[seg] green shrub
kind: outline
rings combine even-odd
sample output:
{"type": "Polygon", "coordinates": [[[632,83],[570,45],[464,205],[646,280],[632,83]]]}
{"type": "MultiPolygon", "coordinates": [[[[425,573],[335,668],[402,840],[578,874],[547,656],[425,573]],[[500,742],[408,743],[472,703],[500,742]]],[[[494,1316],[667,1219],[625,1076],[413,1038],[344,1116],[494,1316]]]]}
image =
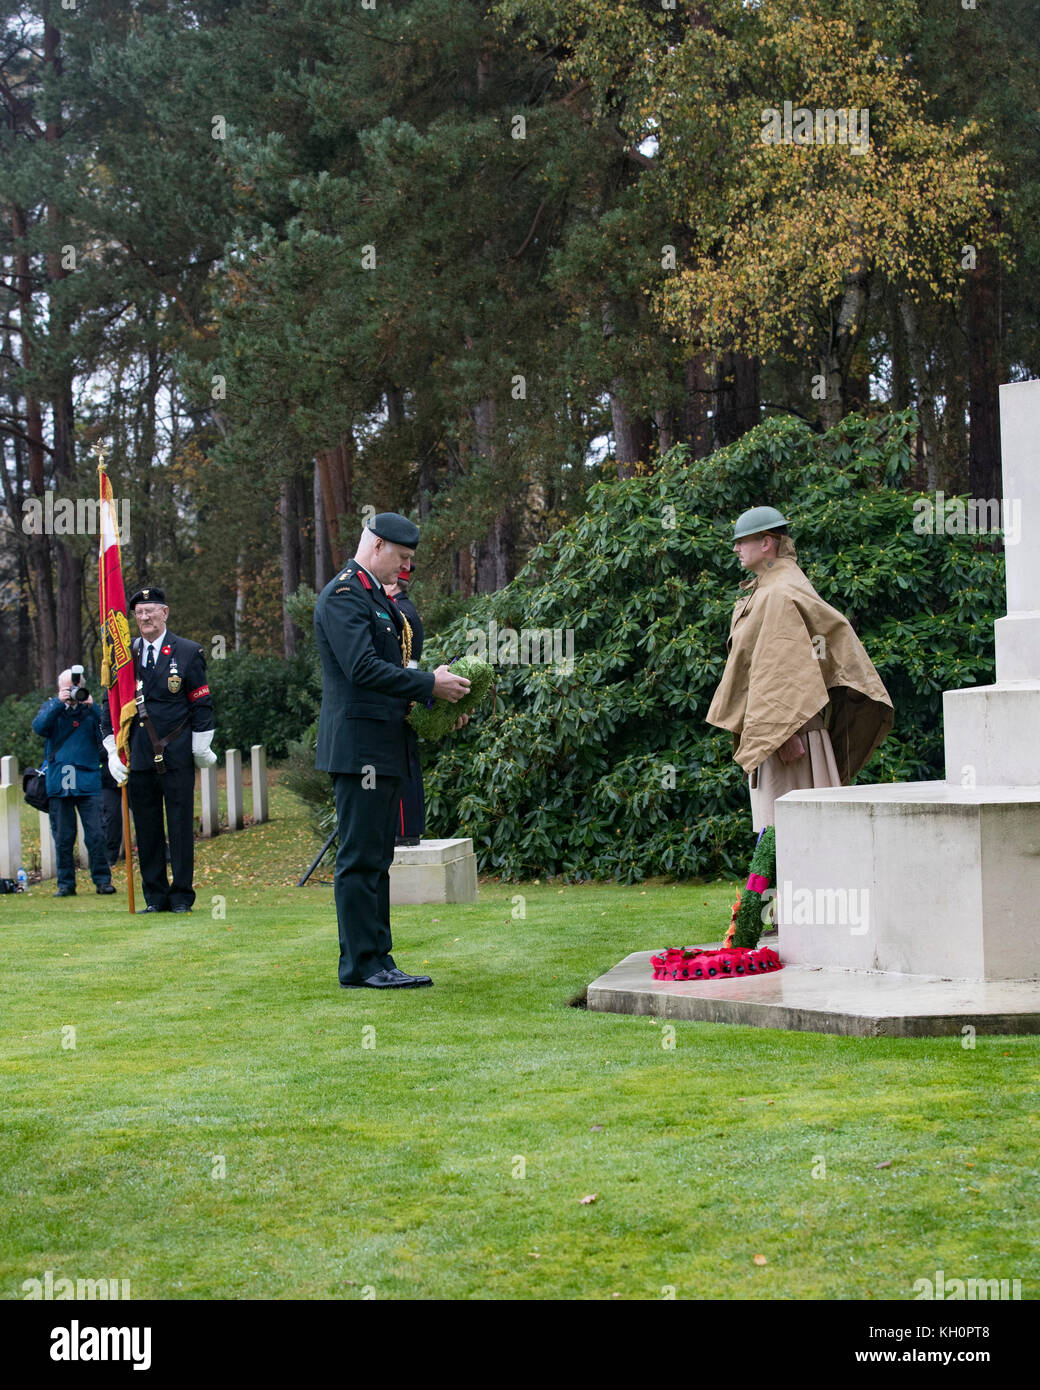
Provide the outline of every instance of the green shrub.
{"type": "Polygon", "coordinates": [[[208,662],[207,674],[213,697],[215,728],[214,748],[220,756],[229,748],[239,748],[247,756],[252,744],[265,744],[269,759],[283,759],[291,742],[299,739],[315,718],[320,704],[320,687],[306,653],[289,659],[245,653],[232,653],[222,660],[208,662]]]}
{"type": "Polygon", "coordinates": [[[21,770],[31,766],[39,767],[44,757],[44,741],[32,732],[31,723],[38,713],[43,703],[56,694],[56,689],[45,691],[35,691],[22,696],[10,695],[0,703],[0,756],[16,756],[21,770]]]}
{"type": "MultiPolygon", "coordinates": [[[[942,691],[993,680],[993,620],[1003,612],[1003,551],[992,537],[915,534],[912,492],[906,491],[916,419],[910,411],[868,421],[855,414],[822,436],[794,418],[773,418],[711,457],[688,464],[683,447],[672,450],[652,476],[595,485],[588,494],[586,513],[533,552],[526,567],[506,589],[472,600],[466,613],[444,631],[426,635],[424,668],[467,654],[484,657],[492,620],[497,624],[493,699],[477,710],[466,728],[433,745],[421,744],[429,835],[472,837],[481,870],[512,879],[556,875],[577,879],[744,875],[754,846],[745,776],[732,759],[732,738],[703,721],[725,663],[730,618],[742,575],[732,551],[732,522],[751,505],[774,503],[789,517],[800,563],[823,598],[847,614],[865,644],[896,706],[895,729],[857,778],[860,783],[942,779],[942,691]],[[574,631],[573,670],[544,664],[502,664],[503,629],[574,631]]],[[[308,789],[321,826],[332,826],[331,794],[312,781],[308,789]]]]}
{"type": "Polygon", "coordinates": [[[423,751],[429,834],[472,836],[481,870],[512,878],[559,874],[571,879],[614,877],[629,883],[657,873],[690,876],[745,872],[753,846],[745,776],[732,760],[732,738],[703,721],[724,666],[730,617],[742,574],[732,553],[732,526],[737,514],[757,503],[777,504],[789,518],[800,562],[821,595],[851,618],[896,706],[896,729],[856,780],[870,782],[942,778],[941,691],[993,679],[993,620],[1003,609],[1003,555],[998,542],[970,535],[916,535],[912,494],[905,490],[915,418],[907,411],[872,421],[853,415],[822,436],[792,418],[771,419],[711,457],[687,464],[684,448],[671,451],[654,475],[592,487],[585,514],[536,550],[512,585],[477,602],[456,625],[427,639],[424,667],[474,649],[472,630],[549,628],[574,631],[574,667],[570,672],[547,665],[495,665],[495,703],[477,711],[466,729],[423,751]]]}

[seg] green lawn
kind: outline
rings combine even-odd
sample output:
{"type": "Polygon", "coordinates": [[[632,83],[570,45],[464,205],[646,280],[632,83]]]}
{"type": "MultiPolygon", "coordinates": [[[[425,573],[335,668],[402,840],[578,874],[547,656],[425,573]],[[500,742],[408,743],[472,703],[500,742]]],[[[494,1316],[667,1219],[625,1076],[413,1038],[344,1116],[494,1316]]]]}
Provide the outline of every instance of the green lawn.
{"type": "Polygon", "coordinates": [[[477,906],[401,908],[394,915],[398,964],[434,975],[433,990],[382,993],[339,990],[331,886],[291,886],[316,850],[301,811],[275,786],[272,823],[199,846],[198,908],[190,917],[131,918],[91,892],[83,872],[77,901],[52,901],[52,884],[0,901],[4,982],[0,1291],[16,1299],[27,1277],[127,1278],[139,1298],[641,1298],[911,1298],[916,1278],[1019,1277],[1026,1299],[1037,1290],[1037,1078],[1040,1038],[982,1037],[967,1051],[959,1039],[867,1040],[679,1022],[671,1049],[659,1023],[570,1007],[591,980],[631,950],[715,938],[727,918],[733,885],[640,887],[482,884],[477,906]],[[62,1047],[65,1026],[75,1028],[75,1047],[62,1047]]]}

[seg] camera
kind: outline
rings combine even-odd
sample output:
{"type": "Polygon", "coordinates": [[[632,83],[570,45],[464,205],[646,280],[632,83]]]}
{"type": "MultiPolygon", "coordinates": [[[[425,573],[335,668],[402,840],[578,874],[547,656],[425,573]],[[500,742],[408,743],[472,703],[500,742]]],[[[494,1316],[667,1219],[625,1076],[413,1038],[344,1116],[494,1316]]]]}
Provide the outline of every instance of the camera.
{"type": "Polygon", "coordinates": [[[84,681],[84,667],[80,665],[75,665],[70,668],[73,700],[81,703],[87,701],[90,697],[84,681]]]}

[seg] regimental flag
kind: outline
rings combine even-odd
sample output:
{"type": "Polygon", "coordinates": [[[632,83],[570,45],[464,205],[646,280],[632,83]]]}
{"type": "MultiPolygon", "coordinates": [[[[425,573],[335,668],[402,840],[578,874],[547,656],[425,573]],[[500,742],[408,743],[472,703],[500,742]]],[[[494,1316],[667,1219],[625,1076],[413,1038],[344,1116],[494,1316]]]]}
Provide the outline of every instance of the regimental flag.
{"type": "Polygon", "coordinates": [[[128,731],[136,712],[131,640],[127,616],[116,508],[111,485],[103,466],[99,464],[101,527],[99,570],[100,626],[102,637],[102,659],[101,680],[108,693],[112,727],[116,732],[116,743],[125,764],[129,764],[128,731]]]}

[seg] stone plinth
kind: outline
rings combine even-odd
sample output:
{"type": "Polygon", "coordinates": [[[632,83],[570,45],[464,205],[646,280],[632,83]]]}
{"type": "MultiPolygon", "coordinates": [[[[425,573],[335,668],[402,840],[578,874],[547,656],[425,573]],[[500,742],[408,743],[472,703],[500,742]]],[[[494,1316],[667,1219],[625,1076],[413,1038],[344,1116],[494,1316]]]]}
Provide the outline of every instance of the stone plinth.
{"type": "Polygon", "coordinates": [[[1024,681],[1036,678],[1037,670],[1040,663],[1040,611],[1011,613],[997,619],[994,625],[996,677],[999,683],[1024,681]]]}
{"type": "Polygon", "coordinates": [[[1021,680],[944,692],[943,702],[946,780],[955,785],[1015,787],[1040,787],[1040,680],[1021,680]]]}
{"type": "Polygon", "coordinates": [[[401,846],[396,849],[393,863],[390,869],[390,896],[392,904],[443,903],[475,902],[478,895],[476,861],[471,838],[422,840],[417,847],[401,846]]]}
{"type": "Polygon", "coordinates": [[[788,793],[776,803],[779,952],[785,963],[993,981],[1040,978],[1040,787],[967,789],[944,781],[837,788],[788,793]]]}
{"type": "Polygon", "coordinates": [[[738,1024],[856,1036],[900,1037],[966,1035],[969,1028],[980,1034],[1040,1033],[1040,982],[987,983],[790,965],[775,973],[755,978],[718,981],[653,981],[649,950],[630,955],[588,987],[589,1010],[654,1016],[664,1019],[738,1024]]]}

